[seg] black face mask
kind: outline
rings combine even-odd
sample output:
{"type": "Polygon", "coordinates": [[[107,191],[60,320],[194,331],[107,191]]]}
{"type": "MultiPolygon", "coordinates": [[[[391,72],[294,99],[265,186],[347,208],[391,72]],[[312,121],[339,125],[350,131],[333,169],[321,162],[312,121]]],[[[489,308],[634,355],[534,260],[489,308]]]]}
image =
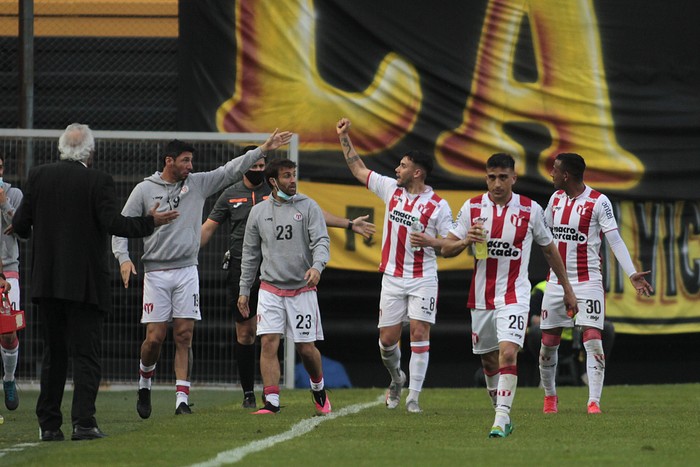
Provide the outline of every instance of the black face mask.
{"type": "Polygon", "coordinates": [[[249,181],[252,185],[256,186],[260,185],[263,181],[264,173],[264,171],[258,171],[248,170],[245,174],[245,176],[249,181]]]}

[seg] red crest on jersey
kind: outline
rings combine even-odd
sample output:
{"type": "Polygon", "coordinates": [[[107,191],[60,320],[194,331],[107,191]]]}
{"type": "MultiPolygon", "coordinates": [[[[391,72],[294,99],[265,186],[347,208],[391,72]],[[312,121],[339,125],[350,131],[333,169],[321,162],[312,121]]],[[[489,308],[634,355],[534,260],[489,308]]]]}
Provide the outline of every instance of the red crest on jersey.
{"type": "Polygon", "coordinates": [[[577,205],[576,207],[576,211],[579,216],[584,217],[586,216],[586,212],[587,212],[589,208],[588,205],[577,205]]]}
{"type": "Polygon", "coordinates": [[[145,303],[144,306],[144,312],[149,314],[153,311],[154,307],[153,303],[145,303]]]}
{"type": "Polygon", "coordinates": [[[516,214],[512,214],[510,218],[510,221],[513,226],[518,227],[522,226],[522,224],[524,220],[520,215],[516,214]]]}

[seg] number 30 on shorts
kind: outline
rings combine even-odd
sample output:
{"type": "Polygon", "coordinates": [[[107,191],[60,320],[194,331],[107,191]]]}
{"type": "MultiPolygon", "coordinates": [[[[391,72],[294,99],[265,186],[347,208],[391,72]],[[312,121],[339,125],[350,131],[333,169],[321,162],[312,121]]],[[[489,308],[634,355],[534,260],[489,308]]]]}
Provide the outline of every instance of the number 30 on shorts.
{"type": "Polygon", "coordinates": [[[585,312],[588,314],[600,315],[602,312],[602,305],[600,301],[598,300],[590,299],[586,299],[588,300],[585,300],[586,307],[585,312]]]}

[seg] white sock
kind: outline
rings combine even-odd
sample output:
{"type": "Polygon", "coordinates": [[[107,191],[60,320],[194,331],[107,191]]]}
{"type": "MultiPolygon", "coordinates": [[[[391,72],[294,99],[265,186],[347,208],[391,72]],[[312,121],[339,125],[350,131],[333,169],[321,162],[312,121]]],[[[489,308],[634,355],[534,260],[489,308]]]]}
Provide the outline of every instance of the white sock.
{"type": "Polygon", "coordinates": [[[553,346],[547,346],[542,343],[539,356],[539,368],[542,385],[545,391],[545,396],[556,396],[556,376],[558,360],[558,351],[559,345],[553,346]]]}
{"type": "Polygon", "coordinates": [[[176,380],[176,409],[182,403],[188,404],[188,399],[190,387],[190,382],[185,380],[176,380]]]}
{"type": "Polygon", "coordinates": [[[506,424],[510,422],[509,414],[512,406],[517,386],[517,374],[509,373],[501,373],[499,378],[497,399],[496,416],[496,422],[506,420],[506,424]]]}
{"type": "Polygon", "coordinates": [[[598,339],[592,339],[584,342],[584,347],[586,351],[587,359],[587,370],[589,393],[589,403],[593,401],[599,403],[601,397],[605,373],[605,357],[602,344],[602,340],[598,339]]]}
{"type": "Polygon", "coordinates": [[[496,408],[497,400],[497,392],[499,380],[500,373],[498,371],[493,375],[488,375],[485,371],[484,373],[487,391],[490,398],[492,402],[494,409],[496,408]]]}
{"type": "Polygon", "coordinates": [[[324,381],[323,376],[320,381],[318,383],[312,382],[314,381],[310,379],[310,389],[313,391],[319,391],[323,389],[324,389],[324,381]]]}
{"type": "Polygon", "coordinates": [[[393,382],[399,382],[401,378],[400,373],[401,351],[398,343],[388,347],[383,347],[380,340],[379,344],[381,357],[384,365],[389,372],[393,382]]]}
{"type": "Polygon", "coordinates": [[[0,354],[2,355],[2,359],[4,368],[4,381],[11,381],[15,379],[15,373],[17,365],[18,360],[19,348],[19,341],[14,341],[18,343],[15,348],[11,349],[7,349],[1,346],[0,347],[0,354]]]}
{"type": "Polygon", "coordinates": [[[419,341],[410,343],[412,352],[409,364],[409,373],[410,377],[409,388],[409,393],[407,397],[406,402],[413,400],[417,401],[424,382],[427,371],[429,360],[429,341],[419,341]]]}
{"type": "Polygon", "coordinates": [[[152,381],[152,377],[155,371],[156,365],[155,363],[149,366],[145,366],[141,360],[140,363],[140,368],[139,375],[140,373],[139,382],[139,389],[151,389],[152,381]]]}
{"type": "Polygon", "coordinates": [[[280,407],[280,398],[279,393],[269,393],[271,394],[266,394],[265,397],[266,402],[276,407],[280,407]]]}

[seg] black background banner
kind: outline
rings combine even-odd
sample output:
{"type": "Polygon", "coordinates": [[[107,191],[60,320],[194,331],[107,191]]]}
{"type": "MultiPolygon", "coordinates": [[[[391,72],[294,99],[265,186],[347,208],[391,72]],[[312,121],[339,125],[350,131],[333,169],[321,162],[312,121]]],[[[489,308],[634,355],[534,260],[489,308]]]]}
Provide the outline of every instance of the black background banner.
{"type": "MultiPolygon", "coordinates": [[[[541,32],[559,20],[561,3],[552,0],[523,2],[449,1],[438,2],[369,0],[308,2],[296,0],[284,3],[308,10],[313,20],[309,30],[300,30],[299,37],[313,33],[314,62],[323,84],[342,92],[360,92],[370,85],[382,60],[393,52],[411,65],[418,74],[420,105],[412,125],[391,147],[372,153],[367,165],[383,173],[392,173],[403,152],[415,148],[436,154],[439,136],[459,129],[476,81],[490,72],[478,55],[493,27],[494,9],[506,11],[523,8],[509,76],[516,85],[526,86],[542,78],[543,52],[554,45],[554,37],[541,32]]],[[[600,87],[601,102],[593,102],[611,115],[610,128],[614,144],[641,164],[640,181],[631,185],[606,185],[604,190],[612,199],[697,199],[697,190],[690,189],[700,171],[700,91],[700,33],[694,23],[700,15],[700,4],[686,1],[681,9],[655,2],[623,0],[612,2],[573,1],[593,19],[581,18],[580,28],[592,28],[600,47],[601,70],[581,69],[568,63],[569,69],[556,71],[562,76],[568,76],[585,95],[592,84],[600,87]],[[590,82],[589,75],[602,80],[590,82]]],[[[286,22],[288,17],[256,2],[206,1],[181,1],[179,50],[181,71],[180,129],[196,131],[233,130],[217,126],[217,110],[236,93],[239,52],[237,40],[262,41],[273,31],[297,27],[286,22]],[[236,22],[241,11],[249,11],[257,28],[236,22]]],[[[552,189],[541,154],[557,136],[549,128],[529,119],[525,122],[499,121],[505,139],[512,139],[521,153],[518,190],[544,201],[552,189]]],[[[358,104],[350,99],[340,100],[335,114],[323,115],[323,126],[304,133],[323,136],[323,144],[314,145],[301,132],[303,177],[324,182],[353,183],[331,143],[335,120],[358,104]]],[[[265,112],[281,126],[295,131],[295,122],[305,119],[303,102],[270,94],[264,96],[265,112]]],[[[482,189],[484,179],[442,163],[430,183],[440,189],[482,189]]],[[[611,158],[608,165],[602,158],[589,169],[623,174],[629,169],[611,158]]],[[[286,73],[263,55],[255,58],[261,75],[286,73]]],[[[238,111],[239,127],[266,133],[271,127],[250,128],[244,121],[256,116],[238,111]]],[[[576,129],[582,115],[570,114],[570,127],[576,129]]],[[[574,50],[588,45],[572,42],[564,45],[574,50]]],[[[291,54],[298,53],[293,42],[287,45],[291,54]]],[[[362,121],[354,121],[358,132],[362,131],[362,121]]],[[[490,60],[511,59],[507,56],[493,56],[490,60]]],[[[490,103],[497,110],[501,102],[490,103]]]]}

